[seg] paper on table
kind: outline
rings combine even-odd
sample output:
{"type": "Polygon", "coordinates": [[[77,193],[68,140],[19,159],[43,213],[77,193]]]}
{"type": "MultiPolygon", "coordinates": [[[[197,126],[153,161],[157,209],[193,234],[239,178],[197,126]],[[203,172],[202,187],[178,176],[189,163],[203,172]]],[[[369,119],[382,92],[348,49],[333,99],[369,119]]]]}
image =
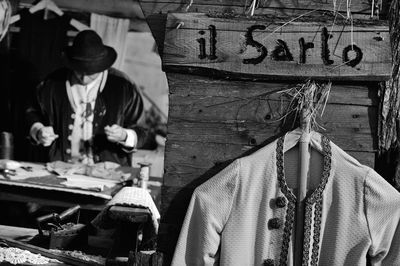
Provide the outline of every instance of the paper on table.
{"type": "MultiPolygon", "coordinates": [[[[11,180],[16,181],[20,181],[29,178],[47,176],[52,175],[45,169],[47,168],[43,165],[34,163],[22,162],[21,163],[21,167],[15,169],[15,175],[12,175],[8,176],[10,181],[11,180]],[[25,169],[30,169],[30,171],[29,171],[25,169]]],[[[4,178],[1,175],[0,178],[4,178]]]]}

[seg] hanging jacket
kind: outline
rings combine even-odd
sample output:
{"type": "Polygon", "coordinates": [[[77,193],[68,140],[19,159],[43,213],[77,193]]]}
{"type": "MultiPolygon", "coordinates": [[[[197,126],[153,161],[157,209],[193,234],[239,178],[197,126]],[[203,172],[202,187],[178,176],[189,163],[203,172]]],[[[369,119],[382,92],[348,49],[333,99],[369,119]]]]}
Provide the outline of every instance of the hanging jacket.
{"type": "MultiPolygon", "coordinates": [[[[222,171],[195,189],[180,234],[172,262],[173,266],[198,265],[249,266],[293,265],[293,248],[296,198],[285,177],[284,164],[291,165],[284,160],[284,152],[295,146],[302,133],[297,130],[280,138],[247,157],[237,159],[222,171]]],[[[400,265],[400,194],[371,168],[364,166],[322,135],[312,132],[311,137],[311,146],[322,153],[323,158],[322,175],[316,189],[305,198],[304,237],[302,265],[366,265],[366,259],[369,255],[372,265],[400,265]]]]}

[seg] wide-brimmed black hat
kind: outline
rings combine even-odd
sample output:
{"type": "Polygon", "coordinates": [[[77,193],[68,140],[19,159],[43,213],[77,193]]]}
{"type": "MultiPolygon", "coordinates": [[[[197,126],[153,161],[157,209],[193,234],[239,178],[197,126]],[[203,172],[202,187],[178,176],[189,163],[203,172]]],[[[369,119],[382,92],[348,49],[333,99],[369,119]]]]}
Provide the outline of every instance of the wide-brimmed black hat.
{"type": "Polygon", "coordinates": [[[66,47],[65,52],[65,56],[67,61],[67,65],[74,70],[88,74],[96,73],[101,72],[107,69],[112,66],[115,61],[117,57],[117,53],[112,47],[104,45],[101,38],[95,31],[91,30],[85,30],[78,33],[73,42],[73,45],[66,47]]]}

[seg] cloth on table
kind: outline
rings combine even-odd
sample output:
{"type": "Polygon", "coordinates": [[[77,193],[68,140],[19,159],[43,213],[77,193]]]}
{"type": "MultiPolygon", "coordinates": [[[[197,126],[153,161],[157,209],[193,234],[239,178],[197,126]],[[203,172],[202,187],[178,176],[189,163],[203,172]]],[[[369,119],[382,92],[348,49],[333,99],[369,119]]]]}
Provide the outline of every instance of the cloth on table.
{"type": "Polygon", "coordinates": [[[121,168],[119,164],[112,162],[102,162],[91,165],[89,165],[78,163],[68,163],[61,161],[56,161],[45,164],[48,171],[56,173],[61,176],[66,175],[78,174],[90,176],[99,178],[116,180],[125,181],[131,177],[131,173],[125,171],[121,168]]]}
{"type": "Polygon", "coordinates": [[[93,226],[97,228],[101,228],[106,229],[112,227],[114,224],[108,216],[107,212],[111,206],[119,206],[140,207],[144,207],[149,209],[151,213],[152,224],[156,234],[158,231],[160,215],[158,210],[150,194],[147,190],[141,188],[135,187],[124,187],[108,202],[106,207],[98,214],[92,222],[93,226]]]}

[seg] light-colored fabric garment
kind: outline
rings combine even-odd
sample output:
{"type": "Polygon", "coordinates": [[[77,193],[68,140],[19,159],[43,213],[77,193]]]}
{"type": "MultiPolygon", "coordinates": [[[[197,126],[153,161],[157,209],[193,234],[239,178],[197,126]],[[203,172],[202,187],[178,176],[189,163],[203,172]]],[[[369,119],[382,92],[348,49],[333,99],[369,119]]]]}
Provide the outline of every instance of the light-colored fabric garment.
{"type": "Polygon", "coordinates": [[[93,13],[91,14],[90,25],[91,29],[97,32],[102,39],[104,44],[113,47],[116,51],[118,55],[113,67],[122,71],[122,67],[125,56],[126,48],[126,37],[129,30],[129,26],[130,20],[128,19],[115,18],[97,14],[93,13]]]}
{"type": "MultiPolygon", "coordinates": [[[[273,265],[293,265],[293,241],[296,198],[286,182],[285,168],[292,163],[285,160],[284,153],[296,145],[301,135],[300,131],[296,130],[277,140],[248,156],[236,160],[215,176],[196,188],[189,205],[172,261],[173,266],[217,265],[232,266],[273,265]]],[[[323,154],[323,169],[319,185],[306,199],[304,228],[303,265],[366,265],[367,253],[371,258],[372,265],[400,265],[400,194],[371,168],[362,165],[325,137],[313,132],[311,136],[311,146],[323,154]]]]}

